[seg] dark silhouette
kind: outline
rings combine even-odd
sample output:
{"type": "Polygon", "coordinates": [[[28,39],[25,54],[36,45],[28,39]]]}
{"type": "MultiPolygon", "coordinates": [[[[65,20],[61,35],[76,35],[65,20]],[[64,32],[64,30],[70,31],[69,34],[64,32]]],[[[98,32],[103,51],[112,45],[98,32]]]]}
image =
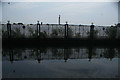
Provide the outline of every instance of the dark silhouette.
{"type": "Polygon", "coordinates": [[[23,25],[23,23],[18,23],[18,25],[23,25]]]}
{"type": "Polygon", "coordinates": [[[37,37],[40,37],[40,25],[38,20],[37,23],[38,21],[37,26],[37,32],[36,30],[37,37]]]}
{"type": "Polygon", "coordinates": [[[108,28],[106,28],[105,32],[108,36],[110,39],[115,39],[117,35],[117,26],[112,26],[108,28]]]}
{"type": "Polygon", "coordinates": [[[9,58],[11,63],[13,63],[14,59],[13,55],[14,56],[13,50],[11,49],[7,52],[9,52],[9,58]]]}
{"type": "Polygon", "coordinates": [[[79,26],[79,35],[80,33],[80,29],[81,23],[79,26]]]}
{"type": "Polygon", "coordinates": [[[93,39],[94,37],[94,26],[92,22],[92,25],[90,27],[90,39],[93,39]]]}
{"type": "Polygon", "coordinates": [[[35,50],[36,54],[38,63],[40,63],[41,59],[41,54],[40,50],[37,49],[35,50]]]}
{"type": "Polygon", "coordinates": [[[88,58],[90,62],[92,58],[93,49],[91,48],[93,47],[89,47],[88,52],[88,58]]]}
{"type": "Polygon", "coordinates": [[[113,48],[109,48],[107,49],[106,49],[104,53],[103,53],[105,58],[109,58],[111,60],[114,58],[115,54],[115,49],[113,48]]]}
{"type": "Polygon", "coordinates": [[[41,22],[41,26],[43,23],[44,22],[41,22]]]}
{"type": "Polygon", "coordinates": [[[66,20],[65,29],[65,38],[68,38],[68,24],[66,20]]]}
{"type": "Polygon", "coordinates": [[[60,18],[61,16],[59,15],[58,23],[60,26],[60,18]]]}
{"type": "Polygon", "coordinates": [[[25,28],[26,28],[23,24],[22,29],[23,27],[23,35],[25,39],[25,28]]]}
{"type": "Polygon", "coordinates": [[[66,63],[67,61],[69,56],[68,55],[70,54],[67,54],[68,50],[66,47],[64,50],[64,59],[66,63]]]}
{"type": "Polygon", "coordinates": [[[49,24],[47,24],[48,28],[48,38],[49,36],[49,24]]]}
{"type": "Polygon", "coordinates": [[[11,25],[9,20],[7,24],[7,30],[8,36],[10,39],[11,35],[11,25]]]}

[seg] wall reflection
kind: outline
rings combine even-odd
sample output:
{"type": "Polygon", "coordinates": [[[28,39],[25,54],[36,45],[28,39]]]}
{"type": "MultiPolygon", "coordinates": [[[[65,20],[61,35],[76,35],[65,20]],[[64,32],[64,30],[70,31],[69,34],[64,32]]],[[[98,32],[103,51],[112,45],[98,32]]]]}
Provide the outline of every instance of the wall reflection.
{"type": "Polygon", "coordinates": [[[82,47],[78,48],[52,48],[38,47],[40,48],[12,48],[6,49],[6,48],[4,49],[3,47],[2,55],[3,53],[2,57],[3,55],[3,61],[10,61],[12,64],[14,61],[27,60],[34,60],[38,61],[39,64],[42,60],[51,60],[58,59],[56,60],[62,59],[66,62],[70,59],[88,59],[88,61],[91,61],[92,59],[99,58],[106,58],[110,60],[114,59],[112,58],[116,58],[120,57],[120,48],[95,48],[91,47],[83,48],[82,47]]]}

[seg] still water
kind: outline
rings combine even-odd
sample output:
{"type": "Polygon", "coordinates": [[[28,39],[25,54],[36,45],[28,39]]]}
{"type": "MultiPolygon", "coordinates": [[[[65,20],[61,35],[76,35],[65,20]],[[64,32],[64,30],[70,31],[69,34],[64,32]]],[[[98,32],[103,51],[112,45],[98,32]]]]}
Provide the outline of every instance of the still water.
{"type": "Polygon", "coordinates": [[[118,78],[118,60],[120,56],[120,48],[94,48],[90,47],[86,48],[82,47],[72,48],[57,48],[53,47],[47,48],[40,47],[38,48],[16,48],[6,49],[8,48],[3,49],[3,55],[2,60],[3,58],[2,65],[3,63],[2,68],[3,68],[2,75],[3,78],[118,78]]]}

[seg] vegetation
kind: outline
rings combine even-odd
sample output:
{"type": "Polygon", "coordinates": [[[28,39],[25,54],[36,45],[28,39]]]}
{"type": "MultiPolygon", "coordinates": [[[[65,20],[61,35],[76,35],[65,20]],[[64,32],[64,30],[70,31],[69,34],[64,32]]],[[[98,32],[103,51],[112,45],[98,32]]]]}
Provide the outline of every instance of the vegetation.
{"type": "Polygon", "coordinates": [[[2,38],[7,38],[7,31],[2,30],[2,38]]]}
{"type": "Polygon", "coordinates": [[[117,32],[117,27],[116,26],[113,26],[106,28],[105,32],[108,36],[108,37],[112,39],[116,38],[117,32]]]}
{"type": "Polygon", "coordinates": [[[76,33],[75,36],[76,38],[80,38],[81,37],[80,33],[76,33]]]}
{"type": "Polygon", "coordinates": [[[15,38],[23,38],[24,36],[21,32],[20,30],[21,29],[16,27],[12,32],[12,37],[15,38]]]}
{"type": "Polygon", "coordinates": [[[73,36],[73,32],[71,28],[68,28],[68,38],[72,38],[73,36]]]}
{"type": "MultiPolygon", "coordinates": [[[[52,30],[51,38],[63,38],[64,36],[64,31],[65,33],[64,28],[57,28],[52,30]]],[[[73,32],[71,28],[68,28],[68,36],[70,39],[73,35],[73,32]]]]}
{"type": "Polygon", "coordinates": [[[32,38],[38,37],[36,35],[36,32],[30,27],[28,27],[29,36],[27,37],[32,38]]]}
{"type": "Polygon", "coordinates": [[[27,37],[32,38],[38,38],[36,37],[42,38],[46,38],[47,37],[47,33],[44,31],[45,32],[41,32],[39,33],[41,34],[37,35],[37,31],[35,29],[35,31],[30,27],[29,26],[28,31],[30,35],[27,37]]]}
{"type": "Polygon", "coordinates": [[[103,52],[104,57],[109,59],[112,60],[115,56],[115,49],[113,48],[108,48],[110,49],[106,49],[104,53],[103,52]]]}
{"type": "MultiPolygon", "coordinates": [[[[11,37],[14,38],[23,38],[25,36],[21,33],[20,28],[16,28],[18,27],[14,28],[15,29],[11,30],[11,37]]],[[[2,30],[2,38],[7,38],[8,36],[8,31],[2,30]]]]}
{"type": "Polygon", "coordinates": [[[57,29],[53,29],[51,34],[51,38],[62,38],[62,37],[64,34],[64,29],[62,28],[55,28],[57,29]]]}
{"type": "MultiPolygon", "coordinates": [[[[93,33],[94,33],[93,38],[97,38],[99,30],[98,32],[98,30],[94,30],[93,33]]],[[[88,37],[90,37],[90,32],[87,32],[88,37]]]]}

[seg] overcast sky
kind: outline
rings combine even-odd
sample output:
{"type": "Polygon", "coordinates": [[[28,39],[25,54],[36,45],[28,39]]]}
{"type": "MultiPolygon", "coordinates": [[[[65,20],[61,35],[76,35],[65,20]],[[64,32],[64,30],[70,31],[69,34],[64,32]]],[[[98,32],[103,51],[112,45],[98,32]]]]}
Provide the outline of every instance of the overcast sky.
{"type": "Polygon", "coordinates": [[[65,21],[68,21],[68,23],[73,24],[91,24],[91,22],[94,22],[94,24],[99,25],[113,25],[117,23],[118,23],[118,6],[117,2],[10,2],[10,4],[7,3],[9,2],[2,2],[2,19],[3,23],[6,23],[8,19],[9,20],[13,23],[15,22],[16,23],[21,22],[27,24],[32,23],[36,23],[38,19],[41,23],[41,21],[44,23],[58,23],[58,15],[61,15],[61,23],[65,23],[65,21]]]}

